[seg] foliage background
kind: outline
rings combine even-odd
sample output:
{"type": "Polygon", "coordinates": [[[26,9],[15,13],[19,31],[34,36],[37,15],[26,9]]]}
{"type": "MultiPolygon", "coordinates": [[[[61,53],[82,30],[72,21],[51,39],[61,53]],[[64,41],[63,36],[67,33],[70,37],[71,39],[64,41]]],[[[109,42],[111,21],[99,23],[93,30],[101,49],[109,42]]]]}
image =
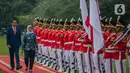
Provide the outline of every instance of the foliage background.
{"type": "MultiPolygon", "coordinates": [[[[32,23],[32,21],[34,18],[34,17],[38,16],[44,18],[50,18],[54,17],[58,18],[62,18],[63,20],[67,18],[70,19],[73,17],[76,19],[79,19],[77,18],[81,17],[80,9],[79,4],[79,0],[0,0],[0,28],[9,26],[10,22],[10,21],[13,17],[17,17],[19,20],[19,24],[20,26],[24,26],[32,23]]],[[[117,4],[125,4],[126,8],[126,14],[122,16],[121,17],[120,22],[121,20],[121,23],[125,25],[129,23],[130,22],[129,18],[130,20],[130,1],[128,0],[99,0],[100,10],[102,18],[104,16],[106,16],[106,19],[110,19],[108,18],[113,17],[113,21],[116,21],[117,17],[118,16],[114,14],[114,5],[117,4]]],[[[89,5],[88,2],[88,0],[87,1],[87,5],[89,5]]]]}

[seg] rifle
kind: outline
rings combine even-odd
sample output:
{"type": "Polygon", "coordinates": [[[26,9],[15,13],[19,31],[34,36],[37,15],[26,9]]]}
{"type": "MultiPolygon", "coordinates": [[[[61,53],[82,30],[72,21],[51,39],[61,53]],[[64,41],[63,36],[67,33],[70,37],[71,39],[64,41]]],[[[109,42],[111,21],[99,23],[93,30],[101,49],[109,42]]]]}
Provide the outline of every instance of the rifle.
{"type": "Polygon", "coordinates": [[[127,35],[130,30],[130,25],[129,23],[127,27],[123,32],[123,34],[122,34],[112,43],[111,47],[117,44],[118,43],[127,35]]]}

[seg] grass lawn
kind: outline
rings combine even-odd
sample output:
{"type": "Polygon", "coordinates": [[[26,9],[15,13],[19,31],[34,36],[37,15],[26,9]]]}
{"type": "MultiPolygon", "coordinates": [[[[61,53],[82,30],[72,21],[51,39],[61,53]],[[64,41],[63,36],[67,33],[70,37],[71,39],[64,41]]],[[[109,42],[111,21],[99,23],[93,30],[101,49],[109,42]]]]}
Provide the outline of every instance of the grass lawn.
{"type": "Polygon", "coordinates": [[[0,73],[6,73],[4,71],[0,70],[0,73]]]}
{"type": "MultiPolygon", "coordinates": [[[[6,45],[6,40],[5,36],[0,36],[0,55],[8,55],[9,51],[8,53],[8,49],[6,45]]],[[[129,73],[128,70],[129,70],[128,65],[128,60],[126,63],[126,70],[127,72],[125,73],[129,73]]],[[[2,72],[0,69],[0,73],[3,73],[5,72],[2,72]]],[[[23,56],[21,53],[20,56],[23,56]]]]}
{"type": "MultiPolygon", "coordinates": [[[[9,53],[6,43],[6,37],[4,36],[0,36],[0,55],[7,55],[8,57],[9,53]]],[[[24,56],[21,54],[20,52],[20,56],[24,56]]]]}
{"type": "Polygon", "coordinates": [[[6,40],[5,36],[0,36],[0,55],[8,55],[9,51],[8,53],[8,49],[6,45],[6,41],[5,38],[6,40]]]}
{"type": "MultiPolygon", "coordinates": [[[[7,56],[9,55],[8,47],[7,49],[6,42],[6,37],[4,36],[0,36],[0,56],[4,56],[2,55],[7,56]]],[[[6,73],[4,71],[0,70],[0,73],[6,73]]],[[[23,56],[21,53],[20,56],[23,56]]]]}

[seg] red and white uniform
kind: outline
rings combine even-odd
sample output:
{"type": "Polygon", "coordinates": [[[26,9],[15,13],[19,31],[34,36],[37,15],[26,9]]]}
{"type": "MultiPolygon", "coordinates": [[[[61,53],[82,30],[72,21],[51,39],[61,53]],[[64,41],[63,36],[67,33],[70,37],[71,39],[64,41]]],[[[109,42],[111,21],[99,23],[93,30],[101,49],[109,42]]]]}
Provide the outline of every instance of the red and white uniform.
{"type": "Polygon", "coordinates": [[[127,41],[128,52],[128,56],[130,56],[130,37],[129,35],[127,39],[128,43],[127,41]]]}
{"type": "Polygon", "coordinates": [[[78,31],[75,36],[74,45],[75,47],[74,48],[76,59],[77,59],[78,69],[80,73],[83,73],[83,58],[81,57],[83,57],[81,53],[82,51],[81,50],[82,46],[81,48],[82,43],[83,42],[78,39],[83,35],[84,32],[82,31],[78,31]]]}
{"type": "Polygon", "coordinates": [[[93,41],[89,40],[88,35],[83,38],[82,49],[85,61],[85,67],[87,67],[87,73],[94,73],[94,68],[93,61],[93,57],[94,51],[92,47],[92,42],[93,41]]]}
{"type": "Polygon", "coordinates": [[[68,31],[64,31],[64,39],[63,37],[64,45],[64,50],[68,50],[68,44],[67,46],[68,40],[68,35],[69,35],[68,31]]]}
{"type": "MultiPolygon", "coordinates": [[[[116,69],[117,73],[126,73],[126,68],[125,64],[126,60],[126,49],[127,41],[127,37],[124,37],[118,44],[118,48],[114,48],[118,51],[114,53],[114,57],[116,65],[116,69]]],[[[119,36],[119,35],[118,34],[118,36],[119,36]]]]}
{"type": "Polygon", "coordinates": [[[48,46],[49,50],[50,63],[51,66],[50,67],[52,68],[54,64],[55,52],[54,54],[55,41],[55,30],[50,30],[49,34],[48,35],[48,44],[49,48],[48,46]]]}
{"type": "Polygon", "coordinates": [[[68,31],[64,31],[64,39],[63,37],[64,44],[63,48],[64,52],[63,54],[64,64],[65,69],[66,67],[66,72],[69,72],[69,56],[68,43],[68,38],[69,32],[68,31]]]}
{"type": "Polygon", "coordinates": [[[33,31],[37,36],[37,29],[40,27],[36,26],[35,26],[33,31]]]}
{"type": "Polygon", "coordinates": [[[54,49],[55,47],[55,38],[56,34],[55,30],[52,30],[53,34],[52,32],[51,39],[51,48],[54,49]]]}
{"type": "Polygon", "coordinates": [[[49,58],[49,53],[48,46],[49,46],[48,42],[49,44],[48,39],[49,29],[45,29],[44,31],[43,38],[42,37],[44,44],[43,42],[44,46],[45,53],[46,59],[46,65],[48,65],[49,61],[50,56],[49,58]]]}
{"type": "Polygon", "coordinates": [[[60,32],[59,43],[60,41],[59,47],[62,51],[63,50],[64,44],[63,37],[64,39],[64,31],[62,29],[60,32]]]}
{"type": "Polygon", "coordinates": [[[76,53],[74,51],[74,43],[75,31],[73,30],[74,31],[69,31],[68,42],[68,46],[69,54],[70,64],[70,68],[72,72],[73,73],[74,71],[75,66],[75,62],[73,61],[75,61],[74,54],[72,53],[76,53]]]}
{"type": "Polygon", "coordinates": [[[45,28],[43,36],[44,46],[48,46],[48,35],[49,31],[50,30],[46,29],[45,28]]]}
{"type": "Polygon", "coordinates": [[[41,39],[41,35],[42,27],[38,27],[37,30],[36,35],[37,33],[37,40],[38,46],[38,50],[39,62],[40,64],[42,57],[42,50],[41,39]]]}
{"type": "Polygon", "coordinates": [[[46,58],[45,54],[46,52],[44,46],[44,41],[43,37],[45,29],[42,29],[40,39],[41,37],[41,41],[42,53],[42,61],[43,65],[45,62],[45,58],[46,58]]]}
{"type": "Polygon", "coordinates": [[[128,40],[127,44],[128,52],[128,57],[129,69],[130,71],[130,36],[128,36],[127,40],[128,40]]]}
{"type": "Polygon", "coordinates": [[[95,69],[95,73],[103,73],[104,70],[103,69],[104,64],[103,63],[103,54],[104,52],[102,47],[97,53],[98,54],[94,54],[93,57],[94,65],[95,69]]]}
{"type": "Polygon", "coordinates": [[[114,53],[116,52],[115,48],[118,46],[110,47],[108,46],[111,46],[114,41],[117,37],[117,34],[115,33],[110,33],[106,32],[108,33],[104,33],[104,36],[107,36],[104,38],[107,38],[105,42],[105,48],[106,46],[104,54],[105,66],[105,72],[108,73],[113,73],[114,71],[114,63],[113,65],[114,61],[113,59],[114,57],[114,53]]]}
{"type": "Polygon", "coordinates": [[[53,30],[49,30],[48,35],[48,39],[47,37],[48,43],[47,42],[49,56],[49,62],[51,66],[53,61],[52,59],[53,55],[51,46],[52,42],[52,38],[53,30]]]}
{"type": "Polygon", "coordinates": [[[68,42],[68,50],[73,50],[74,48],[74,43],[75,31],[69,31],[68,42]]]}
{"type": "Polygon", "coordinates": [[[57,38],[56,42],[57,46],[56,44],[57,52],[58,60],[58,64],[60,69],[59,70],[60,72],[64,71],[62,69],[62,65],[63,65],[62,61],[63,55],[62,57],[63,49],[63,39],[64,33],[63,35],[63,30],[58,30],[57,35],[57,36],[56,40],[57,38]]]}
{"type": "Polygon", "coordinates": [[[57,36],[58,30],[54,30],[52,34],[52,45],[51,43],[52,52],[53,64],[53,68],[56,68],[57,64],[57,60],[56,56],[57,52],[56,54],[58,46],[56,40],[57,42],[57,36]]]}
{"type": "Polygon", "coordinates": [[[37,30],[37,40],[38,44],[41,44],[41,37],[40,39],[41,35],[42,27],[39,27],[37,30]]]}

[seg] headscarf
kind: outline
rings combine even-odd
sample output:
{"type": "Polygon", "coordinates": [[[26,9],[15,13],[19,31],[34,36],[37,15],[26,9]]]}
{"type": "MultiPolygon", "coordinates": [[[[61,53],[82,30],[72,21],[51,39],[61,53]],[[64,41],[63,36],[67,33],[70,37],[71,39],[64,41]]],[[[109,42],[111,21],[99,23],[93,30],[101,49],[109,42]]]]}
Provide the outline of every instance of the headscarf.
{"type": "Polygon", "coordinates": [[[30,25],[28,25],[27,28],[27,33],[34,33],[33,32],[33,31],[30,32],[29,29],[29,28],[33,29],[34,28],[30,25]]]}

